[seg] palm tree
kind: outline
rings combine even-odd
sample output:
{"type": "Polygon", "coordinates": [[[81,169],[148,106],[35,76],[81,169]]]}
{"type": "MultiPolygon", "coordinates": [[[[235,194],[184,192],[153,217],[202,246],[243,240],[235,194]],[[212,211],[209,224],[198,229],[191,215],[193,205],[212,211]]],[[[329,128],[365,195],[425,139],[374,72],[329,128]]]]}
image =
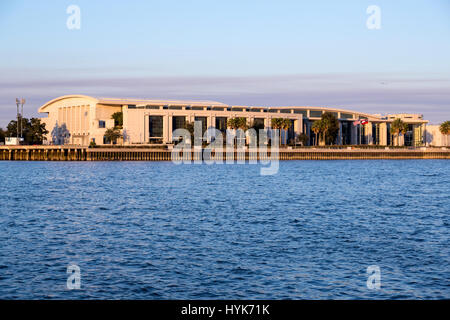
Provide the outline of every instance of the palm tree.
{"type": "MultiPolygon", "coordinates": [[[[281,118],[272,118],[271,121],[271,128],[275,130],[278,130],[282,128],[282,123],[283,119],[281,118]]],[[[279,136],[279,143],[281,146],[281,133],[279,136]]]]}
{"type": "Polygon", "coordinates": [[[290,119],[281,119],[281,127],[284,131],[285,140],[285,144],[287,144],[287,130],[291,129],[292,123],[290,119]]]}
{"type": "Polygon", "coordinates": [[[321,120],[317,120],[313,122],[311,129],[315,134],[316,137],[315,142],[316,147],[318,144],[318,138],[319,136],[322,132],[323,128],[323,124],[321,120]]]}
{"type": "Polygon", "coordinates": [[[247,120],[245,117],[237,117],[233,118],[229,118],[227,121],[227,125],[229,129],[236,130],[240,129],[244,131],[245,131],[248,129],[247,120]]]}
{"type": "Polygon", "coordinates": [[[323,132],[323,139],[326,145],[327,144],[331,144],[335,143],[340,128],[338,119],[337,118],[333,113],[329,112],[324,112],[321,117],[322,128],[323,132]]]}
{"type": "Polygon", "coordinates": [[[112,145],[117,139],[122,138],[122,134],[121,134],[119,129],[115,128],[110,128],[108,129],[107,129],[104,135],[105,139],[111,143],[112,145]]]}
{"type": "Polygon", "coordinates": [[[230,118],[227,120],[227,124],[228,128],[233,129],[233,130],[238,129],[239,125],[238,120],[238,118],[230,118]]]}
{"type": "Polygon", "coordinates": [[[447,146],[448,145],[447,141],[450,134],[450,121],[446,121],[442,123],[439,128],[440,132],[446,137],[445,145],[447,146]]]}
{"type": "Polygon", "coordinates": [[[244,117],[235,118],[237,119],[237,125],[238,129],[240,129],[244,131],[248,129],[247,119],[244,117]]]}
{"type": "Polygon", "coordinates": [[[114,119],[114,126],[120,129],[122,129],[123,125],[123,113],[121,110],[120,112],[116,112],[112,114],[111,118],[114,119]]]}
{"type": "Polygon", "coordinates": [[[396,118],[391,124],[391,130],[390,128],[391,133],[397,137],[397,145],[399,145],[399,137],[400,133],[405,134],[408,130],[408,125],[405,123],[399,118],[396,118]]]}

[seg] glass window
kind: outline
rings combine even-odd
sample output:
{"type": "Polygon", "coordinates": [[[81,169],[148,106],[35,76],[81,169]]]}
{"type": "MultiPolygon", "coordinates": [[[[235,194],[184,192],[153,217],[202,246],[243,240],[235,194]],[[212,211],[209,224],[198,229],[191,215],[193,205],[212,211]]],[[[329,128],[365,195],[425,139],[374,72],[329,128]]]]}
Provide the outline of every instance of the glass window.
{"type": "Polygon", "coordinates": [[[262,118],[254,118],[253,123],[253,128],[257,130],[263,129],[265,128],[264,119],[262,118]]]}
{"type": "Polygon", "coordinates": [[[321,117],[322,115],[322,111],[312,110],[310,112],[310,117],[321,117]]]}
{"type": "Polygon", "coordinates": [[[216,117],[216,129],[217,129],[222,132],[225,132],[227,128],[227,118],[225,117],[216,117]]]}
{"type": "Polygon", "coordinates": [[[205,132],[206,132],[207,128],[207,117],[195,117],[195,122],[199,121],[201,122],[202,132],[202,137],[205,132]]]}
{"type": "Polygon", "coordinates": [[[294,109],[294,113],[297,114],[301,114],[305,117],[307,117],[307,111],[305,110],[300,110],[294,109]]]}
{"type": "Polygon", "coordinates": [[[174,116],[172,119],[172,130],[180,129],[185,127],[186,118],[183,116],[174,116]]]}
{"type": "Polygon", "coordinates": [[[352,119],[353,117],[353,115],[351,114],[345,113],[341,113],[341,118],[344,119],[352,119]]]}
{"type": "Polygon", "coordinates": [[[99,128],[105,128],[106,126],[106,125],[105,121],[101,120],[99,120],[99,128]]]}
{"type": "Polygon", "coordinates": [[[149,136],[152,138],[159,138],[163,137],[163,117],[161,116],[150,116],[149,119],[149,136]]]}
{"type": "Polygon", "coordinates": [[[168,109],[173,110],[182,110],[182,106],[169,106],[168,109]]]}
{"type": "Polygon", "coordinates": [[[204,107],[194,106],[190,108],[192,109],[190,110],[204,110],[204,107]]]}
{"type": "Polygon", "coordinates": [[[161,108],[158,106],[151,106],[147,105],[146,108],[147,109],[158,110],[161,108]]]}
{"type": "Polygon", "coordinates": [[[281,109],[280,112],[283,113],[291,113],[291,109],[281,109]]]}
{"type": "Polygon", "coordinates": [[[272,113],[278,113],[278,110],[276,109],[269,109],[269,111],[267,112],[272,113]]]}

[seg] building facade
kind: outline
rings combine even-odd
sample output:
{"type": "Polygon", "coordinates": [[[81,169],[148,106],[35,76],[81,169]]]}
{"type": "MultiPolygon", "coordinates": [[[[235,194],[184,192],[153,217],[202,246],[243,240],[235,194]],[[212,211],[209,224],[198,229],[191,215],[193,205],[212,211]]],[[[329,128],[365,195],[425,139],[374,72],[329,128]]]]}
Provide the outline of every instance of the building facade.
{"type": "Polygon", "coordinates": [[[316,136],[311,128],[314,121],[319,120],[325,111],[333,113],[339,121],[339,133],[335,143],[339,145],[355,145],[359,144],[378,145],[395,145],[422,146],[425,142],[427,121],[417,114],[374,115],[342,109],[298,106],[286,107],[232,106],[213,101],[190,101],[100,98],[80,95],[67,95],[50,101],[39,108],[39,112],[47,114],[42,120],[49,132],[47,139],[48,143],[86,146],[93,142],[98,145],[110,143],[104,137],[106,130],[115,126],[112,115],[117,112],[123,112],[123,124],[122,129],[123,139],[120,143],[129,145],[162,143],[168,144],[173,142],[172,132],[176,129],[185,127],[186,122],[201,121],[203,133],[209,128],[216,128],[222,132],[226,131],[228,118],[245,117],[249,125],[256,125],[270,131],[272,118],[283,118],[291,120],[291,127],[287,132],[287,141],[291,140],[303,133],[308,136],[308,145],[316,145],[316,136]],[[400,118],[408,124],[408,132],[397,139],[390,134],[390,125],[395,118],[400,118]],[[357,123],[362,120],[367,123],[363,125],[357,123]]]}

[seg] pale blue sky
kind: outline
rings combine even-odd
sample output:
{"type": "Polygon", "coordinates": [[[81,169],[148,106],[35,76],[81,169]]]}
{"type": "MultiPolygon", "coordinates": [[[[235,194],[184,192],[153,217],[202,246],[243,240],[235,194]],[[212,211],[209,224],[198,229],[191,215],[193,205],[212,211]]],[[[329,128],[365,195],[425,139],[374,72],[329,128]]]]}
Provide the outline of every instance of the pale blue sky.
{"type": "Polygon", "coordinates": [[[1,0],[0,8],[0,126],[4,126],[14,116],[15,96],[28,98],[26,116],[34,116],[40,104],[61,94],[82,93],[97,96],[122,96],[126,97],[210,99],[232,104],[337,106],[374,113],[397,112],[421,112],[434,123],[450,119],[450,0],[408,1],[324,1],[135,1],[17,1],[1,0]],[[66,8],[73,3],[81,8],[81,30],[68,30],[66,8]],[[381,30],[368,30],[366,9],[370,4],[381,7],[381,30]]]}

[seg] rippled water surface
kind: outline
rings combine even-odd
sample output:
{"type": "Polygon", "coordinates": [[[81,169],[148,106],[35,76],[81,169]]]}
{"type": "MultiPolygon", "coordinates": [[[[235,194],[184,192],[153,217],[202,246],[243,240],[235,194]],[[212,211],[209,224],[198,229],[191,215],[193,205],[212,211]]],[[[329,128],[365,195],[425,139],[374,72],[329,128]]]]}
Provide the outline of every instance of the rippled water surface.
{"type": "Polygon", "coordinates": [[[272,176],[260,176],[258,165],[175,165],[171,163],[133,162],[0,162],[0,193],[1,197],[0,234],[0,299],[74,298],[101,299],[269,299],[450,298],[450,160],[354,161],[299,161],[281,162],[279,174],[272,176]],[[72,263],[81,268],[81,290],[66,289],[67,267],[72,263]],[[379,265],[381,272],[381,290],[369,290],[366,285],[367,277],[366,268],[371,265],[379,265]]]}

